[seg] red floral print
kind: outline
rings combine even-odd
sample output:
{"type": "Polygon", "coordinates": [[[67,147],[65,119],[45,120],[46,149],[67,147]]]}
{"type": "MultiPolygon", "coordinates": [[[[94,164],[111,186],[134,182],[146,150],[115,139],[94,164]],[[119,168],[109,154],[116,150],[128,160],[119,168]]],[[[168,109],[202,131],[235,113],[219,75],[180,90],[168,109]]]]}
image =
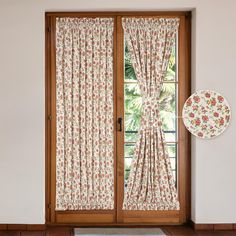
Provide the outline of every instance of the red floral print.
{"type": "Polygon", "coordinates": [[[217,97],[219,102],[222,103],[224,100],[225,99],[221,96],[219,96],[217,97]]]}
{"type": "Polygon", "coordinates": [[[191,133],[198,137],[203,138],[212,138],[222,133],[228,125],[230,120],[230,115],[231,117],[229,106],[227,102],[222,95],[212,91],[208,90],[204,91],[199,91],[194,94],[187,99],[183,108],[183,120],[186,127],[191,133]],[[189,100],[194,101],[190,104],[187,104],[189,100]]]}
{"type": "Polygon", "coordinates": [[[194,102],[199,103],[200,101],[200,100],[199,96],[194,96],[193,98],[194,102]]]}
{"type": "Polygon", "coordinates": [[[222,116],[219,121],[220,125],[223,125],[224,123],[224,118],[222,116]]]}
{"type": "Polygon", "coordinates": [[[189,116],[192,118],[195,116],[193,112],[189,113],[189,116]]]}
{"type": "Polygon", "coordinates": [[[109,18],[57,18],[56,21],[56,210],[110,210],[114,209],[114,173],[113,104],[113,19],[109,18]]]}
{"type": "Polygon", "coordinates": [[[195,125],[198,126],[201,124],[201,121],[198,117],[195,121],[195,125]]]}
{"type": "MultiPolygon", "coordinates": [[[[131,170],[124,196],[123,209],[126,210],[179,210],[180,208],[176,189],[169,158],[160,121],[159,108],[158,102],[163,78],[167,69],[168,63],[170,57],[173,44],[178,30],[179,20],[178,18],[123,18],[122,24],[124,29],[125,39],[127,43],[131,57],[132,62],[143,98],[141,124],[138,140],[136,144],[131,170]],[[154,63],[145,63],[149,61],[154,63]]],[[[188,104],[192,103],[189,99],[188,104]]]]}
{"type": "Polygon", "coordinates": [[[197,136],[198,134],[198,137],[203,137],[203,133],[202,132],[198,132],[197,136]]]}
{"type": "Polygon", "coordinates": [[[202,115],[202,119],[205,123],[206,122],[209,120],[208,116],[204,115],[203,117],[202,115]]]}
{"type": "Polygon", "coordinates": [[[211,105],[214,106],[216,105],[216,99],[214,97],[211,101],[211,105]]]}

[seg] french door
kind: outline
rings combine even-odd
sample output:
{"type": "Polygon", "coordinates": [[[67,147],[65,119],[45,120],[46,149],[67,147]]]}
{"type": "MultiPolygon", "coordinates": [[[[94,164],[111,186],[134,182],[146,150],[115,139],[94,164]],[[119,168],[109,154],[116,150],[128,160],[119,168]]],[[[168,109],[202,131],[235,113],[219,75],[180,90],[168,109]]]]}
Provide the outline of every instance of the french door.
{"type": "Polygon", "coordinates": [[[46,14],[46,219],[47,223],[58,224],[97,225],[130,225],[177,224],[181,224],[187,221],[190,215],[190,136],[184,126],[181,118],[182,108],[185,101],[190,94],[190,14],[185,12],[129,12],[65,13],[50,12],[46,14]],[[108,17],[114,19],[113,49],[113,78],[114,126],[114,209],[110,210],[70,210],[60,211],[56,210],[56,37],[55,33],[56,29],[56,17],[88,18],[104,18],[108,17]],[[174,176],[180,204],[180,210],[147,211],[137,210],[123,210],[123,206],[124,194],[132,160],[134,148],[138,133],[138,129],[140,124],[141,104],[142,104],[136,77],[131,64],[129,52],[124,37],[122,22],[122,17],[163,18],[178,17],[180,21],[179,29],[172,52],[171,59],[161,95],[162,101],[162,117],[164,125],[164,130],[167,148],[171,160],[172,172],[174,176]]]}

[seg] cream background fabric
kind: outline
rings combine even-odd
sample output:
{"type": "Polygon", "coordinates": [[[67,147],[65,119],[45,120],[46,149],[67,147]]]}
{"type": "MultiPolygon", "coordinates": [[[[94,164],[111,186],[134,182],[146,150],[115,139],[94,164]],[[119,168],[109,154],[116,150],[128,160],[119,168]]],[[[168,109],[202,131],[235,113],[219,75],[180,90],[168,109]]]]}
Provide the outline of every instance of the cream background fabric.
{"type": "Polygon", "coordinates": [[[159,106],[158,101],[162,86],[162,81],[166,72],[173,44],[178,30],[179,18],[168,19],[160,18],[123,18],[123,25],[125,37],[131,57],[143,100],[142,110],[141,125],[139,132],[139,137],[135,148],[133,160],[124,199],[123,209],[130,210],[179,210],[179,202],[177,196],[174,179],[172,174],[170,160],[167,151],[163,133],[161,120],[159,114],[159,106]]]}
{"type": "Polygon", "coordinates": [[[56,142],[56,210],[71,210],[114,209],[114,157],[113,148],[114,144],[113,137],[113,19],[107,18],[57,18],[56,23],[56,118],[57,125],[56,142]]]}

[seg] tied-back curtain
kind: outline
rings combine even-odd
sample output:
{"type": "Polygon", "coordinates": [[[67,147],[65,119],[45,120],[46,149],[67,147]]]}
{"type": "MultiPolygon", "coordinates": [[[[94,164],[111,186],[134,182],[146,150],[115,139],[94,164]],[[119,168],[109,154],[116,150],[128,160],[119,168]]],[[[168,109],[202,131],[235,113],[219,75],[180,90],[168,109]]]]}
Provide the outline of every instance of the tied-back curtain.
{"type": "Polygon", "coordinates": [[[161,120],[159,110],[159,98],[162,87],[163,79],[166,73],[171,52],[179,26],[179,18],[123,18],[122,21],[125,38],[131,58],[140,89],[143,103],[142,106],[142,114],[138,140],[135,147],[134,158],[131,166],[131,170],[125,193],[123,207],[124,210],[179,210],[179,204],[174,179],[172,174],[170,160],[168,155],[163,133],[161,120]]]}
{"type": "Polygon", "coordinates": [[[114,187],[113,118],[113,18],[57,18],[56,21],[56,210],[81,210],[114,209],[114,187]]]}

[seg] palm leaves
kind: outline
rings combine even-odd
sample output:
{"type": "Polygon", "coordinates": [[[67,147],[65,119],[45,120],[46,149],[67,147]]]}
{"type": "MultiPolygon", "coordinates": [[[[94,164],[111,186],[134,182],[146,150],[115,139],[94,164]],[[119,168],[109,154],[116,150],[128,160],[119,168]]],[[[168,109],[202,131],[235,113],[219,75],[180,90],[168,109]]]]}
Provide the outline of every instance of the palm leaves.
{"type": "Polygon", "coordinates": [[[126,81],[130,80],[132,81],[136,80],[137,82],[137,80],[134,69],[132,65],[131,58],[130,59],[130,54],[129,54],[127,46],[125,48],[125,79],[126,81]]]}

